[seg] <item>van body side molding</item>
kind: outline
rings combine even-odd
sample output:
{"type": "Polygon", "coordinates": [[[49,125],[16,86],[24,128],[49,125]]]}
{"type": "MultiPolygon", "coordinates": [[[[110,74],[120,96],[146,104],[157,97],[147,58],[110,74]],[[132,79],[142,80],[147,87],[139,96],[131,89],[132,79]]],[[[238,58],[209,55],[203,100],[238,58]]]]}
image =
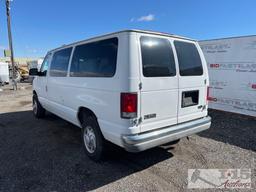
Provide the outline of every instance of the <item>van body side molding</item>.
{"type": "Polygon", "coordinates": [[[163,128],[156,130],[144,133],[132,135],[123,135],[122,137],[122,141],[125,149],[130,152],[137,152],[141,151],[157,146],[176,140],[196,133],[200,132],[209,128],[211,124],[211,117],[207,116],[207,117],[202,118],[187,122],[172,126],[163,128]]]}

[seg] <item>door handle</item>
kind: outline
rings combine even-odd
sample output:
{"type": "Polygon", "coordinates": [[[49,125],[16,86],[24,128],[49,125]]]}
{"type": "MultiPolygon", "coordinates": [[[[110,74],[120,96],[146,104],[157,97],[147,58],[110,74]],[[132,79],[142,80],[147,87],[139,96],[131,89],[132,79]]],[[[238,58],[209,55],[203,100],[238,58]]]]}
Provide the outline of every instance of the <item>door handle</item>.
{"type": "Polygon", "coordinates": [[[45,87],[45,90],[47,93],[48,89],[47,84],[45,87]]]}
{"type": "Polygon", "coordinates": [[[198,109],[202,109],[200,110],[202,111],[206,109],[206,105],[202,105],[198,106],[198,109]]]}

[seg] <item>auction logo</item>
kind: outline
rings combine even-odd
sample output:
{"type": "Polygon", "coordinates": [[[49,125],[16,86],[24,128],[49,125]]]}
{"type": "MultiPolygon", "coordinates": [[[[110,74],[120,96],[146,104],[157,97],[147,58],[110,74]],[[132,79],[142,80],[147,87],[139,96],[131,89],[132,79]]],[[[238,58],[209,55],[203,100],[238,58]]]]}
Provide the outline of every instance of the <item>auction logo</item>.
{"type": "Polygon", "coordinates": [[[213,80],[211,80],[210,83],[210,88],[215,89],[225,89],[223,88],[227,87],[228,83],[227,81],[213,80]]]}
{"type": "Polygon", "coordinates": [[[210,64],[210,68],[219,68],[220,66],[220,64],[210,64]]]}
{"type": "Polygon", "coordinates": [[[248,43],[248,46],[244,49],[248,49],[251,50],[249,49],[254,50],[256,49],[256,40],[253,40],[255,41],[250,41],[252,42],[248,43]]]}
{"type": "Polygon", "coordinates": [[[238,109],[243,110],[256,112],[256,103],[254,103],[251,101],[237,99],[225,98],[217,97],[219,98],[214,98],[216,99],[212,102],[219,104],[231,106],[236,109],[238,109]]]}
{"type": "Polygon", "coordinates": [[[230,44],[226,43],[221,43],[219,44],[210,44],[200,45],[202,50],[206,53],[220,53],[227,52],[230,48],[231,47],[230,44]]]}
{"type": "Polygon", "coordinates": [[[245,62],[243,63],[239,63],[233,62],[235,63],[220,63],[208,64],[209,68],[215,70],[232,70],[238,72],[256,72],[256,63],[245,62]]]}
{"type": "Polygon", "coordinates": [[[219,188],[234,189],[238,188],[240,189],[244,188],[245,189],[249,189],[252,187],[251,178],[251,169],[188,169],[188,188],[219,188]]]}

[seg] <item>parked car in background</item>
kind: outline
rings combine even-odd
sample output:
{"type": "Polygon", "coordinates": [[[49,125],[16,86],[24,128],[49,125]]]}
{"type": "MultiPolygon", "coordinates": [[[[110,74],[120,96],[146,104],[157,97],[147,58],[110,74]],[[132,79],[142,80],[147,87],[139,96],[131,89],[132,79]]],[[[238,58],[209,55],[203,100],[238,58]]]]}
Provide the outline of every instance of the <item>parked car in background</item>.
{"type": "Polygon", "coordinates": [[[33,111],[36,117],[40,118],[44,116],[45,110],[49,111],[74,124],[81,128],[85,151],[88,156],[94,160],[100,160],[106,148],[106,142],[110,142],[122,147],[131,152],[138,152],[176,140],[199,132],[208,129],[211,123],[211,119],[208,115],[207,108],[207,98],[209,81],[206,63],[202,52],[197,41],[183,37],[158,32],[135,30],[126,30],[93,38],[68,45],[49,51],[46,56],[39,72],[33,68],[30,72],[31,75],[37,75],[33,82],[33,111]]]}

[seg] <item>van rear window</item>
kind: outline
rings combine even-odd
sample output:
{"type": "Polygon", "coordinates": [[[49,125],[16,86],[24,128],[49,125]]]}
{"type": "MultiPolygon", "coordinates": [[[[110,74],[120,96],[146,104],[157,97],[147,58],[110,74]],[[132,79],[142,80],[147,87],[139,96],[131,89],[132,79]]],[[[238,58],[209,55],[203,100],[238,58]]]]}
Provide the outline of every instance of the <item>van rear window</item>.
{"type": "Polygon", "coordinates": [[[141,49],[142,59],[143,71],[143,75],[146,77],[159,77],[174,76],[176,75],[176,71],[174,58],[172,48],[170,42],[166,39],[153,37],[143,36],[140,39],[141,49]]]}
{"type": "Polygon", "coordinates": [[[200,56],[196,47],[193,43],[189,43],[180,41],[174,41],[174,43],[176,50],[178,58],[179,67],[180,75],[183,76],[198,76],[203,74],[203,71],[202,64],[200,56]]]}

